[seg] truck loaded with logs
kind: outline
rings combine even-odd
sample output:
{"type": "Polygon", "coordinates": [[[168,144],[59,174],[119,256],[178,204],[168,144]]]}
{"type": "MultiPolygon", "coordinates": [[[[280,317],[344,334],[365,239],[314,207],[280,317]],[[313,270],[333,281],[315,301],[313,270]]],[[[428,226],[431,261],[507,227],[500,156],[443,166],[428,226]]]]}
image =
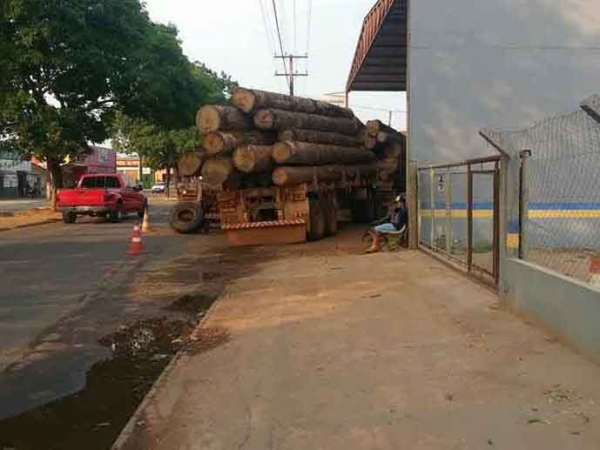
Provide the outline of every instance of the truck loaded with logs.
{"type": "Polygon", "coordinates": [[[201,108],[197,113],[196,124],[202,136],[202,148],[180,158],[179,173],[203,188],[195,188],[196,200],[182,202],[175,207],[171,219],[172,228],[180,232],[191,232],[201,227],[206,210],[215,206],[230,243],[237,245],[292,243],[314,240],[337,233],[339,219],[366,222],[372,220],[380,208],[385,208],[388,202],[404,189],[405,140],[403,135],[378,121],[368,122],[366,126],[356,118],[352,110],[321,101],[256,90],[237,88],[233,93],[230,105],[212,105],[201,108]],[[216,200],[208,203],[197,192],[207,190],[216,193],[216,200]]]}

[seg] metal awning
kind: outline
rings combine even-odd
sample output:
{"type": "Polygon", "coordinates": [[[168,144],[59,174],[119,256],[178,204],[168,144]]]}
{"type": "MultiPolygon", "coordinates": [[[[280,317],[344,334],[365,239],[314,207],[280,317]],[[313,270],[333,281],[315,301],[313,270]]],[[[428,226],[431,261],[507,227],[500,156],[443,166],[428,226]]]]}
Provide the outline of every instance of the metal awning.
{"type": "Polygon", "coordinates": [[[353,61],[346,88],[346,92],[355,91],[406,91],[407,53],[407,31],[408,27],[407,10],[408,0],[379,0],[365,17],[353,61]]]}

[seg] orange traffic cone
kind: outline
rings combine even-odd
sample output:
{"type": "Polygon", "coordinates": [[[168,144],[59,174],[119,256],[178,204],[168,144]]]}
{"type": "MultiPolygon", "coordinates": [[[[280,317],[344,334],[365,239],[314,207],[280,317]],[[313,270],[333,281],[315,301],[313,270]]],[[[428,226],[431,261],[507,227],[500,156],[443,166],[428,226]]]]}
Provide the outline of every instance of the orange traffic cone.
{"type": "Polygon", "coordinates": [[[147,206],[145,207],[143,218],[142,227],[141,231],[144,232],[150,232],[151,230],[150,225],[149,210],[147,206]]]}
{"type": "Polygon", "coordinates": [[[600,254],[597,254],[591,257],[589,273],[590,278],[589,279],[590,284],[596,287],[600,287],[600,254]]]}
{"type": "Polygon", "coordinates": [[[133,230],[131,238],[129,250],[127,252],[128,255],[134,256],[139,254],[143,252],[143,246],[141,233],[139,224],[135,224],[133,230]]]}

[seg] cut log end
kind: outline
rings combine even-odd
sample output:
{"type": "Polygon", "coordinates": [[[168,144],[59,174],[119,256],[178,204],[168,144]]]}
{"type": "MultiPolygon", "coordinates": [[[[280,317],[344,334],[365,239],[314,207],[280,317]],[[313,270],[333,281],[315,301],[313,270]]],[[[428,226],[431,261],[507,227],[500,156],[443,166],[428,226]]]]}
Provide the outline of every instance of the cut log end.
{"type": "Polygon", "coordinates": [[[258,111],[254,116],[254,122],[256,127],[263,130],[273,130],[275,123],[275,117],[273,113],[269,110],[264,109],[258,111]]]}
{"type": "Polygon", "coordinates": [[[254,94],[251,90],[243,88],[236,88],[232,95],[232,101],[235,106],[242,111],[246,113],[250,113],[254,109],[256,102],[256,98],[254,94]]]}
{"type": "Polygon", "coordinates": [[[293,153],[292,144],[289,142],[279,142],[274,145],[272,152],[272,157],[274,161],[278,164],[283,164],[288,161],[291,157],[293,153]]]}
{"type": "Polygon", "coordinates": [[[198,129],[203,133],[208,133],[219,130],[221,126],[221,120],[219,112],[214,106],[203,106],[198,112],[196,118],[196,124],[198,129]]]}
{"type": "Polygon", "coordinates": [[[288,184],[288,172],[284,169],[286,168],[278,168],[273,171],[272,178],[273,183],[278,186],[284,186],[288,184]]]}
{"type": "Polygon", "coordinates": [[[204,137],[202,144],[206,151],[210,155],[214,155],[219,153],[223,151],[226,145],[225,140],[222,134],[215,132],[211,132],[204,137]]]}
{"type": "Polygon", "coordinates": [[[202,153],[198,152],[188,153],[184,154],[179,158],[178,165],[179,174],[183,176],[194,176],[199,172],[203,162],[203,157],[202,153]]]}
{"type": "Polygon", "coordinates": [[[202,167],[201,172],[204,181],[211,185],[219,185],[225,182],[229,178],[233,171],[233,166],[230,158],[213,158],[207,160],[202,167]]]}

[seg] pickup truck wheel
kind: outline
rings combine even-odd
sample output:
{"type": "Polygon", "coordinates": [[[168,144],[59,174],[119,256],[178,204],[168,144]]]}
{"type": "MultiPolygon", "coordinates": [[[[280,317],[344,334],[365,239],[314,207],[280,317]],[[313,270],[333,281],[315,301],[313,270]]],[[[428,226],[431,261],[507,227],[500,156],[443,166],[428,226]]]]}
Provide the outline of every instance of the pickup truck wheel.
{"type": "Polygon", "coordinates": [[[117,208],[109,212],[108,217],[109,221],[113,223],[119,223],[122,219],[123,215],[122,211],[122,207],[118,204],[117,208]]]}
{"type": "Polygon", "coordinates": [[[309,200],[310,228],[308,235],[308,240],[312,241],[316,241],[320,239],[324,236],[325,232],[325,216],[324,211],[322,205],[320,201],[316,199],[309,200]]]}
{"type": "Polygon", "coordinates": [[[175,205],[170,214],[169,224],[172,229],[178,233],[185,234],[196,232],[202,227],[204,220],[203,210],[199,204],[194,202],[182,202],[175,205]]]}
{"type": "Polygon", "coordinates": [[[71,212],[63,212],[63,219],[64,223],[69,224],[75,223],[77,217],[75,213],[71,212]]]}
{"type": "Polygon", "coordinates": [[[145,203],[143,209],[140,211],[138,211],[138,217],[141,219],[143,219],[146,211],[148,207],[148,205],[149,204],[145,203]]]}

